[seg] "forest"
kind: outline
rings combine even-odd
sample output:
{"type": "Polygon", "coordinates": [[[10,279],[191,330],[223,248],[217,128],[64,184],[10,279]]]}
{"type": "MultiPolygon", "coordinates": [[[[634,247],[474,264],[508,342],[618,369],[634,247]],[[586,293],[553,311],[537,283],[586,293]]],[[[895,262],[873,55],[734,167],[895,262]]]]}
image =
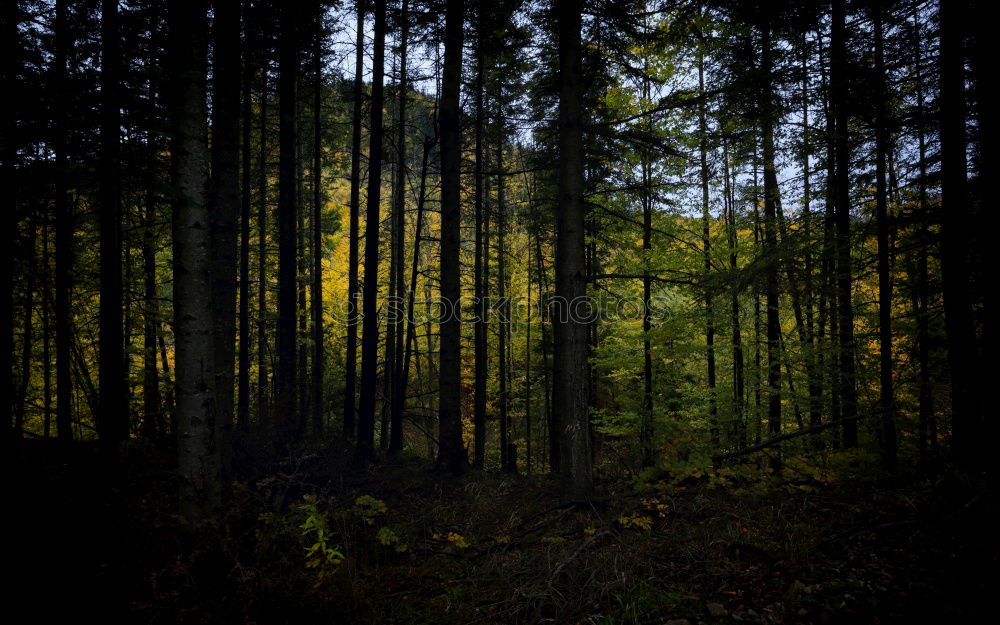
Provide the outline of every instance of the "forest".
{"type": "Polygon", "coordinates": [[[112,622],[456,624],[987,623],[1000,561],[996,411],[984,387],[996,380],[998,271],[987,269],[990,232],[1000,232],[984,176],[996,170],[996,101],[988,93],[991,0],[9,0],[2,3],[2,43],[0,395],[7,463],[9,595],[42,622],[92,615],[112,622]]]}

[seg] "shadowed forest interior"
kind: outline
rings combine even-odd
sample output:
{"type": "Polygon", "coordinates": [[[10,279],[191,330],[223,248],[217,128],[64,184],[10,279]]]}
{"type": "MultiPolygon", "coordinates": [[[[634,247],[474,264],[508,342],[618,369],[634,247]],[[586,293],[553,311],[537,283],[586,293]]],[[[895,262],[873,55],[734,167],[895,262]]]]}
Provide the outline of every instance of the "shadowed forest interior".
{"type": "Polygon", "coordinates": [[[996,380],[998,272],[986,268],[997,215],[986,195],[986,177],[996,169],[996,103],[988,82],[989,0],[168,0],[10,0],[2,6],[3,66],[0,391],[13,502],[15,591],[55,618],[89,613],[143,623],[575,623],[600,624],[984,622],[998,581],[996,462],[997,416],[984,386],[996,380]]]}

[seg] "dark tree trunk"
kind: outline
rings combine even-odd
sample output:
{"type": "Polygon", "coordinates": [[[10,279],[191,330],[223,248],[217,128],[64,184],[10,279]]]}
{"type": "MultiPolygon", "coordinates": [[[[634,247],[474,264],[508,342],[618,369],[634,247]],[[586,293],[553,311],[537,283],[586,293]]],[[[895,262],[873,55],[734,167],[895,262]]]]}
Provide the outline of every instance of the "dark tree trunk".
{"type": "Polygon", "coordinates": [[[460,195],[461,177],[461,119],[460,96],[464,18],[464,0],[447,0],[445,21],[444,54],[440,116],[441,156],[441,235],[440,258],[440,291],[446,314],[440,325],[439,408],[439,444],[437,466],[458,475],[464,471],[468,461],[462,439],[461,390],[460,259],[461,237],[461,200],[460,195]]]}
{"type": "Polygon", "coordinates": [[[172,87],[173,117],[172,173],[174,192],[174,322],[177,371],[176,379],[178,467],[180,478],[181,514],[190,519],[211,517],[218,511],[221,500],[220,466],[217,445],[213,341],[211,262],[210,216],[206,195],[208,163],[206,132],[207,7],[204,2],[174,0],[170,7],[174,83],[172,87]]]}
{"type": "Polygon", "coordinates": [[[500,321],[498,325],[499,381],[499,401],[501,468],[503,472],[512,472],[516,459],[511,457],[510,389],[508,381],[509,369],[507,359],[510,338],[509,333],[510,324],[507,286],[506,211],[503,142],[503,120],[497,119],[498,133],[496,153],[497,165],[497,246],[498,274],[497,281],[500,306],[500,321]]]}
{"type": "Polygon", "coordinates": [[[845,15],[845,0],[834,0],[831,39],[831,105],[834,120],[835,178],[834,186],[837,268],[838,329],[839,333],[839,367],[841,416],[843,420],[843,445],[849,449],[858,445],[857,415],[857,395],[855,365],[854,315],[853,315],[849,170],[850,165],[847,100],[848,96],[845,15]]]}
{"type": "Polygon", "coordinates": [[[348,304],[348,315],[345,366],[345,385],[343,415],[344,434],[349,438],[355,436],[355,403],[357,371],[357,344],[359,273],[358,259],[359,253],[359,221],[362,121],[365,0],[357,0],[356,42],[355,55],[355,73],[353,89],[352,134],[349,215],[348,304]]]}
{"type": "MultiPolygon", "coordinates": [[[[772,71],[772,48],[770,26],[766,23],[762,26],[761,89],[761,100],[760,104],[761,118],[764,188],[764,253],[765,261],[766,333],[768,368],[768,430],[771,437],[781,435],[781,338],[778,272],[780,261],[777,243],[777,211],[780,200],[775,167],[774,126],[772,71]]],[[[780,469],[781,463],[780,451],[775,447],[772,462],[772,468],[780,469]]]]}
{"type": "MultiPolygon", "coordinates": [[[[406,397],[411,360],[416,340],[415,313],[415,298],[420,261],[421,242],[423,237],[423,226],[426,191],[426,185],[430,152],[437,141],[437,137],[425,137],[424,141],[419,190],[417,200],[415,231],[411,270],[407,295],[406,317],[407,325],[401,378],[399,392],[404,402],[406,397]]],[[[419,378],[419,359],[418,362],[417,360],[419,378]]]]}
{"type": "Polygon", "coordinates": [[[486,37],[486,26],[484,22],[485,2],[479,0],[477,7],[478,30],[477,35],[475,94],[475,154],[474,173],[475,195],[474,295],[476,309],[474,327],[474,413],[473,417],[474,439],[474,466],[480,470],[485,467],[487,386],[487,370],[488,344],[486,330],[485,286],[483,272],[483,179],[484,151],[483,146],[485,53],[486,37]]]}
{"type": "Polygon", "coordinates": [[[323,196],[322,189],[322,100],[323,78],[322,74],[324,5],[320,2],[317,6],[317,31],[315,35],[314,63],[313,140],[312,185],[313,199],[312,234],[312,249],[313,257],[311,298],[312,336],[313,349],[311,386],[312,395],[311,402],[313,432],[318,435],[323,431],[325,418],[324,379],[324,347],[322,273],[323,248],[322,209],[323,196]]]}
{"type": "Polygon", "coordinates": [[[383,153],[383,131],[385,20],[386,9],[384,0],[376,0],[374,10],[375,19],[373,60],[369,155],[369,173],[366,215],[365,277],[363,288],[363,311],[362,362],[358,432],[358,449],[363,458],[370,459],[374,453],[375,412],[378,357],[378,294],[381,181],[383,153]]]}
{"type": "Polygon", "coordinates": [[[266,293],[267,279],[267,223],[268,201],[267,175],[268,169],[267,132],[267,63],[261,62],[261,83],[259,131],[258,193],[257,222],[257,250],[258,254],[257,289],[257,422],[262,425],[268,421],[268,366],[267,355],[268,339],[267,318],[268,314],[266,293]]]}
{"type": "Polygon", "coordinates": [[[556,4],[558,18],[559,86],[559,124],[557,251],[556,260],[556,295],[559,307],[555,328],[555,404],[560,407],[560,472],[566,480],[566,494],[572,501],[588,500],[593,488],[592,465],[589,430],[588,389],[588,319],[581,319],[576,305],[586,297],[584,177],[583,150],[583,116],[581,102],[583,93],[581,28],[583,7],[579,0],[558,0],[556,4]]]}
{"type": "MultiPolygon", "coordinates": [[[[699,94],[702,98],[699,108],[699,136],[700,176],[702,200],[702,247],[705,278],[707,282],[712,270],[710,228],[711,222],[709,196],[709,174],[707,158],[708,148],[708,134],[706,110],[704,99],[704,60],[700,54],[698,64],[699,94]]],[[[719,452],[720,447],[716,385],[715,331],[713,295],[710,287],[706,286],[704,294],[707,374],[709,394],[709,416],[713,453],[719,452]]]]}
{"type": "MultiPolygon", "coordinates": [[[[4,267],[12,267],[14,234],[17,230],[16,208],[17,204],[17,189],[15,167],[17,144],[15,140],[17,118],[14,100],[17,88],[19,6],[17,2],[5,2],[0,17],[3,21],[0,32],[3,40],[2,83],[4,91],[3,119],[0,124],[0,184],[5,191],[4,198],[2,231],[0,235],[0,260],[4,267]]],[[[0,416],[8,438],[14,434],[13,396],[14,392],[13,378],[14,322],[12,290],[13,286],[13,271],[3,271],[0,277],[0,357],[0,416]]]]}
{"type": "Polygon", "coordinates": [[[297,335],[296,329],[298,272],[297,251],[297,171],[296,92],[299,63],[297,45],[297,9],[294,3],[282,5],[279,46],[279,178],[278,221],[278,292],[276,402],[275,416],[278,434],[277,445],[282,452],[287,451],[297,434],[299,418],[297,405],[298,395],[297,363],[296,359],[297,335]]]}
{"type": "Polygon", "coordinates": [[[120,170],[120,156],[119,49],[118,0],[102,0],[101,98],[102,102],[101,140],[100,251],[99,369],[100,404],[98,416],[98,428],[102,443],[113,448],[129,437],[129,431],[124,352],[121,209],[120,170]]]}
{"type": "Polygon", "coordinates": [[[215,396],[220,449],[224,470],[228,471],[231,429],[233,418],[236,327],[237,265],[237,220],[240,210],[239,169],[240,77],[240,0],[214,0],[213,47],[211,181],[209,204],[210,208],[210,260],[214,350],[215,396]]]}
{"type": "Polygon", "coordinates": [[[891,304],[892,300],[890,267],[888,197],[886,178],[886,165],[889,139],[888,135],[886,103],[887,97],[883,43],[883,18],[881,6],[875,6],[875,70],[877,75],[875,124],[876,146],[876,216],[878,249],[877,253],[879,296],[880,387],[881,435],[882,460],[885,468],[890,471],[895,471],[897,461],[895,413],[892,367],[892,349],[891,304]]]}
{"type": "Polygon", "coordinates": [[[939,3],[941,48],[940,57],[941,190],[943,206],[941,230],[941,264],[945,319],[952,390],[952,452],[956,461],[971,467],[980,461],[980,414],[977,349],[971,302],[968,252],[969,232],[968,228],[969,214],[967,190],[965,71],[962,28],[965,18],[961,3],[943,0],[939,3]]]}
{"type": "MultiPolygon", "coordinates": [[[[154,175],[155,160],[151,159],[147,176],[142,251],[144,283],[143,370],[143,429],[145,437],[149,439],[161,436],[165,429],[163,422],[162,405],[157,357],[157,329],[160,323],[156,284],[156,215],[157,195],[154,175]]],[[[146,145],[152,150],[152,141],[146,145]]]]}
{"type": "MultiPolygon", "coordinates": [[[[650,257],[652,253],[652,205],[653,201],[652,180],[652,165],[648,149],[643,149],[641,169],[642,182],[643,236],[642,243],[643,259],[643,397],[640,432],[639,431],[643,467],[653,466],[655,460],[654,455],[652,426],[654,405],[653,394],[652,344],[650,334],[652,328],[650,307],[652,294],[652,278],[650,270],[650,257]]],[[[649,80],[645,79],[643,85],[643,96],[647,101],[650,96],[649,80]]],[[[646,122],[646,131],[652,134],[652,120],[647,115],[646,122]]]]}
{"type": "MultiPolygon", "coordinates": [[[[250,223],[252,192],[251,148],[252,134],[252,83],[254,76],[254,62],[248,41],[243,52],[242,99],[241,154],[241,196],[240,205],[238,329],[239,334],[238,351],[237,397],[235,421],[237,427],[244,430],[248,427],[250,371],[250,240],[251,232],[250,223]]],[[[248,32],[250,28],[249,12],[250,0],[243,0],[243,29],[248,32]]]]}
{"type": "Polygon", "coordinates": [[[16,397],[11,398],[14,404],[13,438],[18,439],[23,437],[27,403],[27,393],[31,375],[34,343],[33,314],[34,298],[37,280],[37,225],[35,216],[32,212],[27,218],[27,239],[24,248],[26,258],[25,263],[24,291],[23,302],[23,334],[21,349],[21,367],[16,397]]]}
{"type": "Polygon", "coordinates": [[[395,326],[395,352],[391,404],[389,453],[395,455],[403,449],[403,412],[405,404],[403,339],[404,333],[401,302],[406,292],[404,288],[404,247],[407,163],[407,54],[409,23],[409,0],[402,0],[399,72],[399,91],[397,144],[396,148],[397,156],[396,188],[394,194],[394,224],[393,231],[395,239],[394,247],[396,256],[394,281],[397,286],[397,296],[393,303],[392,320],[395,326]]]}
{"type": "Polygon", "coordinates": [[[71,270],[74,256],[73,243],[73,220],[68,193],[69,167],[67,149],[68,121],[66,108],[67,54],[71,43],[67,31],[67,0],[58,0],[56,4],[54,73],[53,80],[54,91],[57,95],[55,99],[53,144],[55,155],[55,293],[56,393],[56,416],[57,436],[63,443],[73,440],[72,423],[71,333],[70,306],[71,270]]]}
{"type": "MultiPolygon", "coordinates": [[[[747,445],[744,411],[745,400],[744,357],[740,311],[739,290],[734,286],[731,291],[730,300],[730,309],[732,333],[733,369],[733,429],[734,439],[741,449],[747,445]]],[[[723,143],[723,161],[727,209],[727,239],[729,250],[729,269],[735,276],[738,271],[738,254],[735,197],[734,199],[735,171],[731,178],[727,145],[723,143]]]]}
{"type": "MultiPolygon", "coordinates": [[[[938,438],[930,365],[929,269],[928,262],[929,250],[932,244],[929,228],[930,208],[928,199],[927,144],[924,125],[918,125],[918,157],[919,161],[918,200],[919,209],[916,271],[914,293],[917,330],[919,447],[922,460],[927,461],[930,453],[936,455],[938,438]]],[[[915,10],[913,29],[913,62],[917,107],[916,114],[918,119],[923,119],[925,112],[921,52],[921,40],[919,16],[915,10]]]]}

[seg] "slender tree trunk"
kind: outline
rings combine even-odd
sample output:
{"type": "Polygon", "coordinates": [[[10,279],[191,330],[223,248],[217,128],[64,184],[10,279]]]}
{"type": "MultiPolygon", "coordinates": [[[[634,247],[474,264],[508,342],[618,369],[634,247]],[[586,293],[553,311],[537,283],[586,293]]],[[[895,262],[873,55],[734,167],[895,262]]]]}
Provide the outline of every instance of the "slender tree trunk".
{"type": "MultiPolygon", "coordinates": [[[[3,21],[0,32],[3,40],[2,83],[4,91],[4,118],[0,123],[0,184],[5,191],[3,211],[4,220],[0,234],[0,260],[4,267],[12,267],[14,256],[13,250],[14,236],[17,231],[16,207],[18,187],[15,172],[17,143],[15,139],[17,120],[14,100],[17,89],[18,50],[20,45],[18,40],[19,8],[17,2],[6,2],[0,12],[3,21]]],[[[0,418],[9,437],[13,436],[15,431],[12,411],[14,390],[13,385],[14,316],[13,311],[13,272],[4,270],[0,276],[0,357],[0,418]]]]}
{"type": "Polygon", "coordinates": [[[355,55],[355,73],[353,91],[352,134],[349,215],[348,304],[348,321],[346,347],[345,393],[343,411],[344,435],[350,438],[355,435],[355,404],[357,369],[357,346],[359,271],[358,261],[359,251],[359,219],[362,121],[365,0],[357,0],[356,42],[355,55]]]}
{"type": "Polygon", "coordinates": [[[507,286],[506,211],[503,142],[503,123],[498,111],[497,128],[498,132],[496,152],[497,172],[497,245],[498,275],[497,279],[501,321],[498,325],[499,381],[499,399],[501,466],[503,472],[512,472],[517,459],[512,457],[510,406],[510,388],[508,382],[509,369],[507,361],[508,348],[510,337],[509,332],[510,324],[507,286]]]}
{"type": "Polygon", "coordinates": [[[261,62],[261,83],[259,133],[259,161],[258,165],[257,250],[257,370],[257,419],[259,426],[268,422],[268,364],[267,357],[268,339],[267,316],[268,316],[266,291],[267,283],[267,223],[268,201],[267,175],[268,167],[267,133],[267,63],[261,62]]]}
{"type": "Polygon", "coordinates": [[[477,68],[475,87],[475,162],[474,166],[475,206],[474,291],[476,310],[474,326],[474,466],[481,470],[485,467],[487,384],[487,356],[488,344],[486,330],[485,284],[483,274],[483,176],[484,154],[483,143],[485,51],[486,39],[485,8],[483,0],[477,3],[478,35],[476,57],[477,68]]]}
{"type": "MultiPolygon", "coordinates": [[[[699,54],[698,66],[699,94],[702,98],[699,107],[699,134],[700,172],[702,199],[702,244],[705,278],[710,277],[712,268],[711,253],[710,226],[711,222],[709,198],[709,175],[707,159],[708,147],[708,134],[706,108],[704,97],[704,60],[702,54],[699,54]]],[[[705,330],[707,371],[709,394],[709,418],[711,430],[711,442],[714,453],[720,449],[716,383],[714,302],[710,287],[705,287],[704,299],[706,320],[705,330]]]]}
{"type": "MultiPolygon", "coordinates": [[[[423,225],[429,155],[432,148],[437,141],[437,137],[425,137],[421,169],[419,193],[417,199],[415,233],[409,287],[407,294],[406,320],[407,324],[402,371],[399,392],[402,397],[400,401],[405,403],[408,385],[408,378],[413,350],[416,342],[415,311],[415,298],[420,261],[420,253],[424,227],[423,225]]],[[[418,362],[418,379],[419,377],[419,359],[418,362]]]]}
{"type": "MultiPolygon", "coordinates": [[[[937,454],[937,428],[930,368],[929,279],[928,254],[932,243],[929,230],[930,214],[927,187],[927,149],[924,125],[920,124],[918,128],[918,165],[919,169],[918,192],[919,215],[916,285],[914,290],[917,328],[919,445],[922,460],[927,460],[929,453],[937,454]]],[[[914,87],[916,91],[917,105],[916,115],[918,119],[924,119],[924,97],[922,72],[920,22],[916,10],[913,16],[914,87]]]]}
{"type": "Polygon", "coordinates": [[[48,216],[44,216],[42,226],[42,288],[41,317],[43,332],[42,372],[43,380],[43,438],[50,439],[51,431],[52,403],[52,375],[50,310],[52,306],[51,299],[51,290],[48,216]]]}
{"type": "Polygon", "coordinates": [[[324,36],[323,38],[324,5],[320,1],[317,5],[317,18],[314,54],[313,149],[312,178],[313,205],[312,228],[312,249],[313,257],[311,297],[312,337],[313,354],[310,386],[312,393],[311,403],[312,415],[312,425],[314,434],[322,434],[325,423],[324,375],[325,371],[325,361],[323,315],[323,276],[322,272],[323,248],[323,227],[322,156],[323,152],[322,131],[322,102],[323,80],[322,69],[324,36]]]}
{"type": "MultiPolygon", "coordinates": [[[[252,161],[251,157],[252,125],[252,83],[254,75],[254,63],[248,42],[243,51],[242,99],[241,156],[240,214],[239,219],[240,230],[239,243],[238,357],[236,426],[244,431],[248,428],[250,369],[250,240],[251,232],[250,223],[252,192],[252,161]]],[[[250,18],[249,14],[250,0],[243,0],[243,30],[248,33],[250,29],[250,18]]]]}
{"type": "Polygon", "coordinates": [[[850,160],[848,136],[846,31],[845,26],[845,0],[834,0],[831,40],[831,106],[834,115],[835,129],[834,141],[836,170],[834,186],[837,265],[838,325],[840,343],[839,354],[840,397],[843,422],[843,445],[849,449],[858,445],[857,417],[857,394],[855,368],[854,320],[852,294],[852,279],[849,166],[850,160]]]}
{"type": "Polygon", "coordinates": [[[101,23],[102,34],[101,89],[102,110],[101,137],[100,254],[99,371],[100,405],[98,415],[98,430],[103,444],[113,448],[128,438],[129,433],[124,350],[121,217],[120,156],[119,49],[118,0],[103,0],[101,23]]]}
{"type": "Polygon", "coordinates": [[[307,302],[307,293],[310,282],[309,269],[310,267],[306,219],[305,170],[305,147],[306,143],[305,124],[300,122],[305,118],[304,106],[297,102],[296,149],[295,167],[296,175],[296,265],[297,332],[296,355],[296,401],[297,405],[296,440],[300,440],[304,437],[311,410],[309,404],[311,397],[308,361],[310,336],[308,327],[309,321],[309,312],[307,302]]]}
{"type": "Polygon", "coordinates": [[[897,462],[895,413],[892,367],[892,329],[891,325],[892,305],[889,240],[888,193],[886,183],[886,166],[888,147],[888,136],[886,102],[887,97],[883,43],[883,18],[881,6],[875,6],[875,69],[877,76],[875,125],[876,143],[876,213],[878,249],[877,254],[879,293],[880,384],[881,434],[882,459],[884,467],[889,471],[895,471],[897,462]]]}
{"type": "Polygon", "coordinates": [[[220,466],[217,445],[212,311],[211,302],[211,240],[208,226],[210,217],[206,193],[208,162],[206,131],[207,6],[204,2],[172,0],[170,8],[174,84],[172,88],[174,135],[171,149],[174,196],[174,322],[177,371],[176,383],[181,515],[192,520],[214,516],[221,505],[220,466]]]}
{"type": "Polygon", "coordinates": [[[805,241],[804,257],[805,343],[809,399],[809,419],[810,427],[818,427],[822,421],[822,369],[818,362],[818,351],[816,347],[816,324],[814,314],[815,299],[814,284],[814,258],[812,244],[813,216],[811,208],[812,181],[811,176],[811,145],[809,139],[810,128],[809,107],[809,70],[808,63],[810,50],[806,30],[802,32],[802,117],[803,121],[802,140],[803,164],[803,234],[805,241]]]}
{"type": "MultiPolygon", "coordinates": [[[[156,162],[151,158],[147,175],[142,250],[144,285],[143,368],[143,427],[145,438],[150,439],[159,437],[165,429],[162,419],[162,404],[157,357],[157,329],[160,322],[156,283],[156,210],[157,198],[154,169],[156,162]]],[[[146,146],[152,150],[152,137],[146,146]]]]}
{"type": "MultiPolygon", "coordinates": [[[[741,449],[747,445],[744,411],[745,398],[744,361],[739,296],[739,289],[732,287],[730,301],[733,361],[733,422],[734,438],[741,449]]],[[[738,256],[735,200],[733,191],[735,171],[730,178],[728,147],[724,141],[723,146],[723,162],[725,181],[725,190],[727,206],[727,238],[729,250],[729,271],[735,276],[738,272],[738,256]]]]}
{"type": "Polygon", "coordinates": [[[67,31],[67,0],[56,0],[55,49],[53,86],[56,94],[54,116],[55,188],[55,278],[56,414],[57,437],[66,444],[73,439],[72,424],[72,400],[70,303],[71,271],[74,256],[73,243],[73,220],[68,193],[69,167],[67,149],[68,121],[66,107],[67,56],[71,43],[67,31]]]}
{"type": "MultiPolygon", "coordinates": [[[[830,400],[829,405],[829,419],[836,422],[841,418],[841,388],[839,362],[839,330],[838,326],[839,310],[837,303],[837,240],[835,232],[836,190],[836,162],[835,121],[831,91],[828,87],[822,52],[818,56],[821,77],[825,122],[826,159],[825,204],[823,227],[823,256],[822,267],[825,278],[821,290],[819,327],[822,334],[829,321],[829,345],[831,354],[828,367],[818,365],[829,377],[830,400]]],[[[822,448],[823,442],[818,432],[814,443],[816,448],[822,448]]],[[[835,445],[839,446],[839,439],[834,438],[835,445]]],[[[818,32],[817,37],[822,38],[818,32]]],[[[832,57],[832,45],[830,51],[832,57]]]]}
{"type": "Polygon", "coordinates": [[[468,461],[462,439],[461,402],[461,332],[459,304],[461,295],[460,272],[461,225],[460,169],[461,161],[461,119],[460,96],[464,18],[464,0],[447,0],[445,22],[444,57],[440,119],[441,153],[441,217],[440,284],[441,298],[447,312],[440,326],[439,407],[439,444],[437,466],[458,475],[464,471],[468,461]]]}
{"type": "MultiPolygon", "coordinates": [[[[764,254],[766,262],[765,275],[766,309],[766,333],[768,364],[768,430],[770,436],[775,437],[781,433],[781,339],[778,274],[780,259],[777,244],[777,210],[780,200],[775,168],[774,126],[772,72],[772,50],[770,26],[763,24],[761,68],[762,83],[760,109],[761,113],[764,189],[764,254]]],[[[780,448],[773,448],[772,467],[780,471],[781,463],[780,448]]]]}
{"type": "Polygon", "coordinates": [[[584,178],[583,147],[583,116],[581,102],[583,93],[581,28],[583,8],[579,0],[558,0],[556,4],[558,18],[559,86],[559,134],[556,293],[561,308],[556,325],[555,359],[556,363],[555,401],[562,413],[559,432],[561,439],[560,470],[566,481],[566,493],[569,499],[577,501],[588,500],[593,489],[592,462],[590,447],[587,372],[588,320],[580,319],[575,305],[586,297],[584,178]]]}
{"type": "MultiPolygon", "coordinates": [[[[640,432],[640,442],[642,450],[642,467],[651,467],[655,461],[652,436],[653,404],[653,381],[651,329],[651,316],[652,278],[650,268],[652,249],[652,165],[648,149],[643,149],[641,169],[642,181],[643,233],[642,245],[643,255],[643,399],[640,432]]],[[[650,95],[650,85],[647,77],[643,82],[643,98],[648,102],[650,95]]],[[[646,131],[652,133],[652,119],[646,115],[646,131]]]]}
{"type": "Polygon", "coordinates": [[[23,437],[27,406],[26,402],[32,367],[34,339],[34,317],[33,312],[37,275],[37,225],[35,215],[30,213],[27,222],[27,239],[25,247],[26,259],[23,304],[23,324],[21,352],[21,369],[19,379],[19,386],[16,397],[11,398],[15,405],[12,437],[19,439],[23,437]]]}
{"type": "Polygon", "coordinates": [[[941,49],[940,56],[941,190],[943,205],[941,231],[941,266],[949,365],[951,370],[952,408],[952,452],[956,461],[966,466],[973,466],[980,461],[980,411],[977,350],[969,284],[970,276],[968,253],[969,232],[968,228],[969,214],[967,188],[965,73],[962,26],[965,18],[961,3],[942,0],[939,4],[941,49]]]}
{"type": "Polygon", "coordinates": [[[378,357],[378,302],[379,244],[382,164],[383,156],[383,132],[385,19],[385,0],[376,0],[374,11],[375,22],[374,37],[369,155],[369,174],[366,216],[365,276],[363,288],[363,325],[358,447],[360,454],[365,458],[371,458],[374,453],[375,412],[378,357]]]}
{"type": "Polygon", "coordinates": [[[214,348],[215,396],[220,449],[224,471],[229,473],[231,461],[230,441],[233,418],[236,327],[237,263],[237,220],[240,210],[239,183],[240,66],[240,0],[214,0],[212,72],[212,131],[210,209],[210,261],[214,348]]]}
{"type": "Polygon", "coordinates": [[[298,139],[296,128],[296,87],[299,64],[297,45],[297,8],[293,3],[281,6],[279,49],[279,187],[278,214],[278,294],[276,404],[277,445],[281,452],[287,452],[297,433],[299,418],[297,413],[298,389],[296,350],[298,337],[296,332],[298,272],[297,251],[297,226],[298,212],[296,203],[298,139]]]}
{"type": "Polygon", "coordinates": [[[407,163],[407,54],[409,23],[409,0],[402,0],[400,44],[399,77],[398,131],[397,136],[397,166],[394,214],[394,227],[396,258],[395,268],[396,272],[394,280],[397,286],[397,297],[393,304],[394,308],[392,319],[395,326],[395,354],[391,403],[389,452],[394,455],[403,450],[403,413],[405,404],[403,339],[404,331],[401,315],[403,311],[400,305],[404,294],[404,247],[407,163]]]}

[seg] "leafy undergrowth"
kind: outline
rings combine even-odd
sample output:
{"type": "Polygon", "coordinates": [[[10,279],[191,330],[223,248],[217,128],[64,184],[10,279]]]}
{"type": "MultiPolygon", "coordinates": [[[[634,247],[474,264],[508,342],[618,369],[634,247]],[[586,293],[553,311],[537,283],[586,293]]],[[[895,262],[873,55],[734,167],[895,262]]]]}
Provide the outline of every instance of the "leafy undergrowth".
{"type": "Polygon", "coordinates": [[[343,450],[301,456],[262,477],[238,480],[227,493],[228,502],[220,521],[188,526],[173,513],[175,486],[166,459],[148,450],[135,451],[113,468],[67,459],[35,467],[24,483],[48,493],[28,502],[20,538],[30,561],[26,589],[50,599],[41,608],[76,613],[88,607],[143,623],[674,623],[798,623],[985,622],[997,581],[996,502],[966,482],[910,479],[885,484],[856,477],[839,479],[803,465],[779,478],[742,475],[739,469],[686,474],[682,480],[656,474],[599,483],[599,498],[590,506],[561,505],[558,483],[550,478],[473,474],[460,478],[431,473],[422,461],[405,459],[357,474],[339,465],[343,450]],[[115,488],[101,487],[109,473],[120,477],[115,488]]]}

